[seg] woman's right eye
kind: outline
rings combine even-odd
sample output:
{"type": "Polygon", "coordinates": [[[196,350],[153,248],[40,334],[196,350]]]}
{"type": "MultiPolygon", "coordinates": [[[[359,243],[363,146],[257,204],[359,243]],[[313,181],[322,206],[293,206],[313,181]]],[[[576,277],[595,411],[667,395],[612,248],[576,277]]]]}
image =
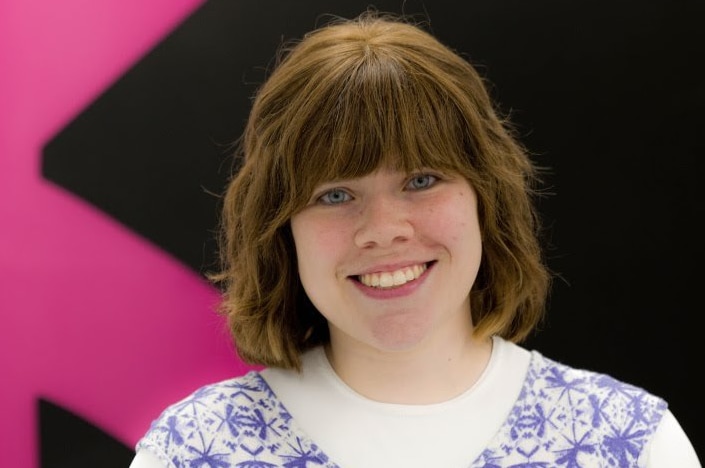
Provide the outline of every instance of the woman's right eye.
{"type": "Polygon", "coordinates": [[[327,205],[334,205],[346,202],[352,199],[351,195],[345,191],[341,189],[331,189],[323,194],[317,198],[318,202],[327,205]]]}

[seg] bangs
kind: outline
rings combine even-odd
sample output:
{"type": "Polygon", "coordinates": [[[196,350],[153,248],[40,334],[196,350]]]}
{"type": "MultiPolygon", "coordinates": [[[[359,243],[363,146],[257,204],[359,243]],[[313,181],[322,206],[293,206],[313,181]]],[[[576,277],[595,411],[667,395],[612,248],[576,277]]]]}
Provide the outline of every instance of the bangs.
{"type": "Polygon", "coordinates": [[[319,67],[321,76],[314,76],[305,95],[306,105],[299,107],[299,124],[284,155],[290,161],[288,165],[293,171],[290,179],[297,209],[302,208],[317,185],[334,180],[362,177],[383,167],[410,173],[425,168],[466,175],[469,169],[470,145],[463,130],[466,126],[460,109],[461,105],[439,80],[418,66],[374,51],[366,50],[363,58],[357,57],[355,66],[343,62],[332,70],[328,67],[319,67]]]}

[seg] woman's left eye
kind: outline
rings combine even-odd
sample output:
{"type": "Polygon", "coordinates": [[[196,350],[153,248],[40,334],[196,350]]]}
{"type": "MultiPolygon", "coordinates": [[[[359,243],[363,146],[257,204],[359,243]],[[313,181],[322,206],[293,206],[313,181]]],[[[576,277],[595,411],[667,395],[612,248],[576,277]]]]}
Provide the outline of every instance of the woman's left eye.
{"type": "Polygon", "coordinates": [[[419,174],[414,176],[408,181],[406,189],[417,190],[422,190],[430,187],[434,185],[438,181],[438,177],[430,174],[419,174]]]}
{"type": "Polygon", "coordinates": [[[344,203],[351,200],[352,198],[349,193],[341,189],[336,188],[328,191],[318,197],[318,202],[325,205],[335,205],[339,204],[344,203]]]}

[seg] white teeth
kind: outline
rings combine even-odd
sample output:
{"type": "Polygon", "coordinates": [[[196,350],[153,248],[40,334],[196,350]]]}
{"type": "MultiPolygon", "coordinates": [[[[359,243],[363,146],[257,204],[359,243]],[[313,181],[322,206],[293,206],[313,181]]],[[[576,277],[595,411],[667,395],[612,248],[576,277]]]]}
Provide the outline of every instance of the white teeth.
{"type": "Polygon", "coordinates": [[[387,288],[393,286],[394,284],[394,279],[392,274],[388,273],[381,273],[380,276],[379,283],[379,287],[383,288],[387,288]]]}
{"type": "Polygon", "coordinates": [[[426,263],[404,268],[390,272],[371,273],[358,276],[360,282],[367,286],[379,288],[388,288],[400,286],[410,281],[416,280],[427,268],[426,263]]]}

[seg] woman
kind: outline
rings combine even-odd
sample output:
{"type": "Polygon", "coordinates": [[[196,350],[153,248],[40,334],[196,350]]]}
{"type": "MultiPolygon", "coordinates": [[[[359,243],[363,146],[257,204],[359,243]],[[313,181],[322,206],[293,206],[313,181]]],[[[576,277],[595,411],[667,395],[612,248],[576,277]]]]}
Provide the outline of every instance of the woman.
{"type": "Polygon", "coordinates": [[[257,93],[241,145],[243,165],[229,185],[224,201],[221,281],[226,291],[223,306],[240,356],[249,363],[265,366],[265,370],[206,386],[165,410],[138,444],[133,467],[389,467],[484,467],[539,466],[700,467],[692,446],[664,400],[641,389],[595,372],[571,368],[518,346],[541,320],[550,279],[538,242],[539,225],[533,202],[537,170],[492,104],[482,80],[470,64],[419,27],[402,19],[368,12],[352,20],[337,20],[312,32],[284,52],[275,70],[257,93]]]}

